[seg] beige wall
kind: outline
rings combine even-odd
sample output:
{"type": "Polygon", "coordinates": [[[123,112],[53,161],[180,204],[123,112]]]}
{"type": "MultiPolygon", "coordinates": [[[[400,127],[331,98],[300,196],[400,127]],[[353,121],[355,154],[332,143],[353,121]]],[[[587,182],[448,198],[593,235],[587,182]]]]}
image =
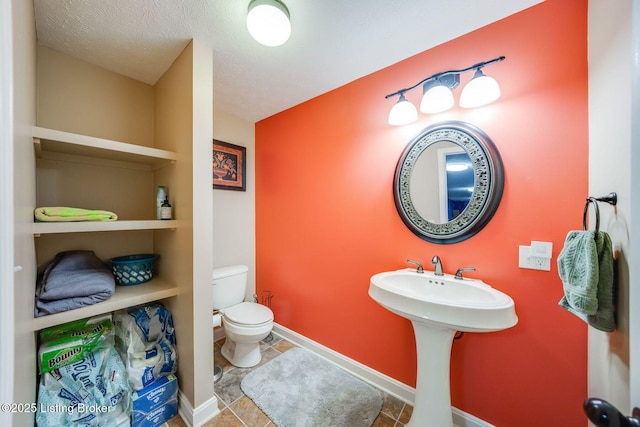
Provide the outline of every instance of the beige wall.
{"type": "Polygon", "coordinates": [[[155,176],[154,187],[158,185],[168,185],[169,196],[173,207],[173,216],[183,225],[171,233],[155,232],[160,260],[180,259],[182,262],[169,262],[163,269],[163,274],[178,284],[180,291],[177,297],[167,301],[168,307],[173,314],[177,339],[180,343],[178,350],[178,376],[181,390],[193,405],[195,392],[194,373],[194,353],[195,337],[193,331],[193,278],[192,267],[188,261],[193,259],[192,230],[193,196],[191,190],[192,162],[192,153],[190,141],[193,139],[191,121],[192,109],[191,103],[192,46],[188,45],[156,84],[155,89],[157,103],[156,110],[155,131],[158,135],[157,148],[175,151],[184,146],[178,153],[178,158],[175,165],[160,169],[155,176]]]}
{"type": "Polygon", "coordinates": [[[38,46],[38,93],[37,116],[38,126],[146,146],[153,146],[153,116],[154,108],[153,87],[42,46],[38,46]]]}
{"type": "Polygon", "coordinates": [[[634,226],[631,222],[631,135],[631,79],[632,61],[631,12],[633,0],[620,0],[614,8],[600,1],[591,0],[589,4],[589,129],[590,136],[589,161],[589,194],[598,197],[614,191],[618,194],[617,215],[607,204],[601,204],[601,228],[610,234],[618,255],[618,282],[617,329],[609,334],[589,327],[588,360],[589,371],[588,396],[608,400],[626,415],[630,415],[630,324],[629,320],[631,308],[629,304],[630,287],[632,280],[629,267],[631,256],[630,237],[634,226]]]}
{"type": "Polygon", "coordinates": [[[193,150],[192,160],[193,164],[192,184],[193,204],[193,237],[192,246],[194,253],[193,261],[194,325],[195,344],[194,349],[194,379],[195,385],[193,405],[196,410],[191,423],[195,425],[218,413],[218,402],[214,395],[213,372],[212,299],[211,273],[213,268],[213,192],[211,184],[212,171],[211,166],[211,142],[213,135],[213,53],[209,47],[197,40],[193,40],[192,102],[193,150]]]}
{"type": "MultiPolygon", "coordinates": [[[[37,126],[140,145],[153,146],[153,130],[154,96],[153,87],[42,46],[37,47],[37,126]]],[[[92,158],[78,158],[71,162],[64,156],[62,161],[55,157],[37,159],[36,206],[71,206],[90,209],[102,209],[116,212],[120,220],[133,220],[153,217],[153,204],[156,200],[152,169],[121,168],[93,162],[92,158]]],[[[153,250],[152,231],[138,231],[123,233],[102,233],[98,234],[74,233],[67,235],[47,235],[36,239],[37,257],[39,266],[49,262],[58,252],[72,248],[92,248],[101,260],[132,253],[147,253],[153,250]]]]}
{"type": "Polygon", "coordinates": [[[195,409],[213,397],[213,337],[211,331],[211,308],[212,232],[212,201],[210,151],[210,141],[212,137],[212,60],[211,51],[194,40],[184,50],[156,84],[156,115],[155,123],[157,147],[177,151],[178,159],[174,167],[165,168],[157,172],[155,185],[169,183],[169,196],[174,208],[174,218],[180,222],[180,227],[172,234],[156,232],[156,241],[162,257],[181,261],[171,263],[167,275],[179,284],[180,290],[179,296],[166,302],[174,315],[179,351],[178,375],[181,391],[195,409]]]}
{"type": "Polygon", "coordinates": [[[255,145],[254,123],[237,117],[215,108],[213,112],[214,126],[214,139],[246,147],[247,151],[247,179],[246,192],[214,189],[213,203],[214,213],[214,268],[237,264],[243,264],[249,267],[246,299],[250,300],[255,292],[256,287],[255,256],[255,165],[254,161],[255,145]]]}

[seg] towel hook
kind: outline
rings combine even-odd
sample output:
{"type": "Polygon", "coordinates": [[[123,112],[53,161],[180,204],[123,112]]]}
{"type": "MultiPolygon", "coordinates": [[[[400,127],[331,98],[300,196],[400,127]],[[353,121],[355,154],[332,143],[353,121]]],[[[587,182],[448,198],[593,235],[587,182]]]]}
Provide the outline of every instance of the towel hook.
{"type": "Polygon", "coordinates": [[[593,203],[596,219],[595,218],[596,225],[595,223],[596,229],[595,227],[596,234],[599,232],[600,218],[598,203],[596,202],[605,202],[613,206],[617,205],[617,193],[612,192],[604,196],[598,198],[594,197],[587,197],[586,202],[584,209],[583,216],[583,230],[587,231],[587,216],[589,205],[593,203]]]}

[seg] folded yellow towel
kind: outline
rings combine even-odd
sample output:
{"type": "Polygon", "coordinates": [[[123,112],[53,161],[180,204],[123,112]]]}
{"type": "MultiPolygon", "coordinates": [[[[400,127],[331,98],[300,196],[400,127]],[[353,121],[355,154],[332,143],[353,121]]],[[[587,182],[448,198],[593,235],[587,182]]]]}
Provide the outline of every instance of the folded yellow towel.
{"type": "Polygon", "coordinates": [[[116,221],[118,218],[116,214],[112,212],[101,210],[91,210],[69,207],[40,207],[35,209],[34,214],[36,222],[65,222],[88,221],[116,221]]]}

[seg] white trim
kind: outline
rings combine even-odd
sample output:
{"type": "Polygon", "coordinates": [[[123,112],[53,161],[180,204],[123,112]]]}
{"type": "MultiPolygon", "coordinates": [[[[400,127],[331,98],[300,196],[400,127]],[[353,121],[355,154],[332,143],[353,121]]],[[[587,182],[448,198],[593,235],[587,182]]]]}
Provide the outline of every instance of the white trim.
{"type": "Polygon", "coordinates": [[[274,322],[273,332],[278,335],[305,349],[309,350],[332,363],[342,368],[351,374],[395,397],[407,403],[413,405],[415,397],[415,388],[410,387],[403,383],[370,368],[331,349],[322,345],[291,330],[274,322]]]}
{"type": "Polygon", "coordinates": [[[55,151],[68,154],[93,156],[108,159],[115,155],[119,157],[121,161],[141,162],[147,164],[154,164],[158,165],[177,160],[177,154],[171,151],[163,150],[151,147],[143,146],[100,138],[34,126],[32,131],[36,148],[36,152],[48,150],[42,146],[42,141],[47,141],[49,146],[55,151]]]}
{"type": "Polygon", "coordinates": [[[33,223],[33,232],[34,236],[38,237],[42,234],[57,234],[72,233],[126,231],[133,230],[174,230],[181,226],[181,221],[175,220],[118,220],[116,221],[97,221],[75,222],[37,222],[33,223]]]}
{"type": "Polygon", "coordinates": [[[220,413],[216,396],[214,396],[194,410],[194,408],[184,394],[179,389],[178,394],[178,413],[188,427],[200,427],[220,413]]]}
{"type": "MultiPolygon", "coordinates": [[[[640,261],[640,249],[632,244],[629,257],[629,312],[630,390],[630,399],[631,407],[640,407],[640,261]]],[[[632,6],[631,31],[631,60],[632,64],[631,79],[631,117],[637,118],[640,111],[640,0],[633,0],[632,6]]],[[[631,122],[631,170],[630,179],[631,183],[637,183],[640,175],[640,122],[634,118],[631,122]]],[[[631,206],[630,231],[629,242],[637,242],[639,234],[638,227],[640,216],[640,191],[637,185],[631,185],[631,206]]]]}
{"type": "Polygon", "coordinates": [[[133,286],[117,286],[112,296],[107,300],[76,309],[34,318],[31,325],[34,331],[37,331],[52,326],[80,319],[114,311],[136,305],[171,297],[178,295],[179,290],[176,284],[165,280],[161,278],[153,278],[151,281],[133,286]]]}
{"type": "Polygon", "coordinates": [[[470,414],[460,410],[452,406],[452,413],[454,425],[458,427],[494,427],[496,426],[485,421],[470,414]]]}
{"type": "MultiPolygon", "coordinates": [[[[14,265],[14,248],[13,201],[14,197],[13,186],[13,146],[14,142],[13,105],[13,48],[12,25],[12,9],[10,0],[2,0],[0,4],[0,54],[3,59],[0,63],[0,198],[3,202],[0,208],[0,340],[1,344],[0,353],[0,402],[14,402],[14,276],[18,271],[14,265]]],[[[0,425],[12,425],[12,414],[3,412],[0,415],[0,425]]]]}
{"type": "Polygon", "coordinates": [[[454,154],[465,153],[464,149],[459,146],[455,147],[450,147],[437,149],[438,174],[439,190],[440,221],[442,223],[449,222],[448,201],[449,200],[448,193],[448,185],[446,165],[446,159],[448,154],[454,154]]]}
{"type": "MultiPolygon", "coordinates": [[[[299,346],[313,352],[319,356],[336,365],[358,378],[379,389],[409,404],[414,405],[415,399],[415,388],[409,386],[386,375],[372,369],[335,351],[297,333],[281,325],[274,323],[273,332],[299,346]]],[[[452,412],[454,424],[458,427],[495,427],[495,426],[452,406],[452,412]]]]}

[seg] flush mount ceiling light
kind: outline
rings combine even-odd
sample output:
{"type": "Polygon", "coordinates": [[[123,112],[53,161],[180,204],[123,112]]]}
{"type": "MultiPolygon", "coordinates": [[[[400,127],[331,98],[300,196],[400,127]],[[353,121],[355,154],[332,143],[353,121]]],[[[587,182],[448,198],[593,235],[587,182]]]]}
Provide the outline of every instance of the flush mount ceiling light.
{"type": "Polygon", "coordinates": [[[247,28],[252,37],[260,43],[266,46],[275,47],[283,44],[289,39],[291,32],[290,14],[288,9],[285,4],[278,0],[251,0],[249,4],[246,22],[247,28]]]}
{"type": "Polygon", "coordinates": [[[501,61],[506,58],[502,56],[491,60],[479,63],[463,69],[446,71],[435,74],[424,79],[412,86],[385,96],[385,99],[399,95],[399,101],[393,106],[388,118],[388,123],[392,125],[405,125],[416,121],[418,117],[417,111],[414,105],[406,99],[405,93],[423,85],[423,95],[420,105],[420,112],[431,114],[446,111],[454,105],[453,90],[460,84],[460,74],[470,71],[475,71],[474,77],[463,88],[460,98],[459,105],[464,108],[473,108],[485,105],[498,99],[500,95],[500,89],[496,80],[484,74],[481,69],[490,64],[501,61]]]}

